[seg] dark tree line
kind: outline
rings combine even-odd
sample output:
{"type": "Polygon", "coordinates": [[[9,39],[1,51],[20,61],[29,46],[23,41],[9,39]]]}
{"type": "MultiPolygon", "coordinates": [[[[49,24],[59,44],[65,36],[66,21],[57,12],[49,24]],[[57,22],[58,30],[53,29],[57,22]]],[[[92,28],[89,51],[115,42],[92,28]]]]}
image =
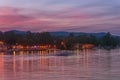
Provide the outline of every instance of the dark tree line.
{"type": "Polygon", "coordinates": [[[92,44],[96,46],[97,47],[99,46],[105,48],[107,47],[114,48],[118,46],[120,46],[120,37],[113,36],[109,33],[110,32],[106,33],[106,35],[102,37],[99,37],[99,38],[93,35],[82,35],[76,36],[72,33],[68,34],[70,35],[68,36],[59,37],[51,36],[49,32],[35,33],[29,31],[25,33],[27,34],[17,34],[11,31],[7,32],[4,33],[0,32],[0,40],[5,42],[5,44],[10,45],[20,45],[27,46],[42,45],[48,45],[46,44],[50,45],[48,44],[52,45],[56,44],[57,46],[57,48],[62,49],[72,49],[75,44],[81,44],[79,45],[88,44],[92,44]]]}
{"type": "Polygon", "coordinates": [[[27,46],[42,45],[53,44],[54,42],[52,36],[48,33],[50,32],[37,33],[33,33],[29,31],[25,34],[17,34],[11,31],[11,32],[0,33],[0,39],[6,43],[4,44],[13,45],[20,45],[27,46]]]}
{"type": "MultiPolygon", "coordinates": [[[[69,36],[65,37],[59,37],[57,38],[59,42],[59,45],[60,45],[60,41],[64,41],[66,46],[65,49],[72,49],[73,48],[75,44],[81,44],[79,45],[87,44],[91,44],[95,45],[95,47],[110,48],[117,48],[115,47],[120,46],[120,37],[113,36],[108,32],[109,33],[105,33],[107,34],[102,37],[98,37],[93,35],[88,35],[90,36],[84,35],[74,36],[74,35],[72,32],[69,36]]],[[[61,48],[61,46],[60,46],[57,47],[61,48]]]]}

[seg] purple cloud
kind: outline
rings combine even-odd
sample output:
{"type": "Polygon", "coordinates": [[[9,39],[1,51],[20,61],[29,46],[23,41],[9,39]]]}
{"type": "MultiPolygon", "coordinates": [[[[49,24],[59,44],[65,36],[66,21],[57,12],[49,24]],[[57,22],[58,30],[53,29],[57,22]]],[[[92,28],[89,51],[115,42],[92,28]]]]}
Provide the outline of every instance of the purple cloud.
{"type": "Polygon", "coordinates": [[[119,34],[120,27],[119,24],[120,26],[119,20],[120,22],[120,10],[119,12],[120,5],[120,1],[118,0],[112,0],[108,2],[107,0],[88,0],[90,1],[84,0],[42,0],[19,0],[5,0],[1,3],[0,4],[0,28],[2,31],[14,29],[24,30],[39,31],[57,31],[61,30],[66,31],[80,31],[84,32],[109,31],[113,33],[119,34]]]}

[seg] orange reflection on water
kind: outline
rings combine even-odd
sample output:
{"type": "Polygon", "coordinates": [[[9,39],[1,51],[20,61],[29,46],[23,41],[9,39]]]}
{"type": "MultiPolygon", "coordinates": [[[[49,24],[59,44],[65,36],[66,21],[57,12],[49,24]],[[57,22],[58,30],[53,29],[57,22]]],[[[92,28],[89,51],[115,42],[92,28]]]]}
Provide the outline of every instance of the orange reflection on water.
{"type": "Polygon", "coordinates": [[[16,80],[16,52],[14,50],[13,55],[13,69],[14,77],[16,80]]]}
{"type": "Polygon", "coordinates": [[[4,76],[4,53],[1,52],[0,55],[0,75],[2,78],[3,80],[4,76]]]}
{"type": "Polygon", "coordinates": [[[22,73],[23,69],[23,52],[21,50],[20,54],[20,58],[21,58],[19,62],[20,66],[20,70],[22,73]]]}
{"type": "Polygon", "coordinates": [[[83,53],[84,51],[84,63],[83,61],[85,68],[88,68],[88,51],[89,53],[88,49],[84,49],[83,53]]]}
{"type": "Polygon", "coordinates": [[[43,71],[47,71],[49,68],[49,63],[50,63],[48,58],[40,58],[39,62],[40,66],[40,70],[43,71]]]}
{"type": "MultiPolygon", "coordinates": [[[[120,69],[119,71],[120,64],[119,66],[120,57],[119,59],[120,53],[119,55],[119,50],[114,50],[110,51],[100,50],[95,51],[85,49],[87,50],[79,51],[80,50],[75,51],[75,55],[65,56],[43,56],[39,55],[41,51],[37,52],[33,51],[34,52],[13,52],[12,54],[8,53],[9,54],[0,53],[0,80],[62,80],[60,79],[67,80],[83,80],[83,77],[85,80],[89,80],[87,79],[90,78],[90,80],[97,79],[103,80],[105,79],[110,80],[111,76],[117,76],[117,78],[113,77],[114,79],[115,80],[119,80],[120,76],[119,78],[120,69]]],[[[61,53],[66,51],[57,51],[60,53],[61,53]]],[[[51,53],[55,54],[58,52],[53,52],[51,53]]],[[[49,54],[49,53],[50,52],[46,53],[49,54]]],[[[42,52],[43,54],[43,51],[42,52]]]]}
{"type": "Polygon", "coordinates": [[[0,73],[3,72],[4,68],[4,54],[2,53],[0,53],[0,73]]]}

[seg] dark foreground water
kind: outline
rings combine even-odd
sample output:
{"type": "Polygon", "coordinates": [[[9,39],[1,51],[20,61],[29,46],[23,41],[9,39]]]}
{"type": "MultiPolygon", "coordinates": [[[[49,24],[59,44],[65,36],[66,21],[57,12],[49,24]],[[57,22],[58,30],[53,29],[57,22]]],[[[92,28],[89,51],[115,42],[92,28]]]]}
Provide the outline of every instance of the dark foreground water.
{"type": "MultiPolygon", "coordinates": [[[[42,53],[43,54],[47,52],[23,52],[15,53],[17,52],[9,53],[0,53],[0,80],[120,80],[120,51],[119,49],[115,49],[115,50],[108,51],[104,50],[90,50],[78,51],[74,51],[75,54],[70,56],[43,56],[39,55],[42,53]]],[[[53,52],[55,53],[59,53],[63,52],[64,53],[66,51],[60,51],[58,52],[53,52]]]]}

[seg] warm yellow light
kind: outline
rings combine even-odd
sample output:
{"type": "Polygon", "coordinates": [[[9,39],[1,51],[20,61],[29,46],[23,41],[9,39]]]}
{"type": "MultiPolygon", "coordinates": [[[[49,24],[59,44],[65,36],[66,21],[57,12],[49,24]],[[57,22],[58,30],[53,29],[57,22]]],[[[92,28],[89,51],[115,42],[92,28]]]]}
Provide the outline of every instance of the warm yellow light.
{"type": "Polygon", "coordinates": [[[3,45],[5,43],[2,41],[0,41],[0,44],[3,45]]]}

